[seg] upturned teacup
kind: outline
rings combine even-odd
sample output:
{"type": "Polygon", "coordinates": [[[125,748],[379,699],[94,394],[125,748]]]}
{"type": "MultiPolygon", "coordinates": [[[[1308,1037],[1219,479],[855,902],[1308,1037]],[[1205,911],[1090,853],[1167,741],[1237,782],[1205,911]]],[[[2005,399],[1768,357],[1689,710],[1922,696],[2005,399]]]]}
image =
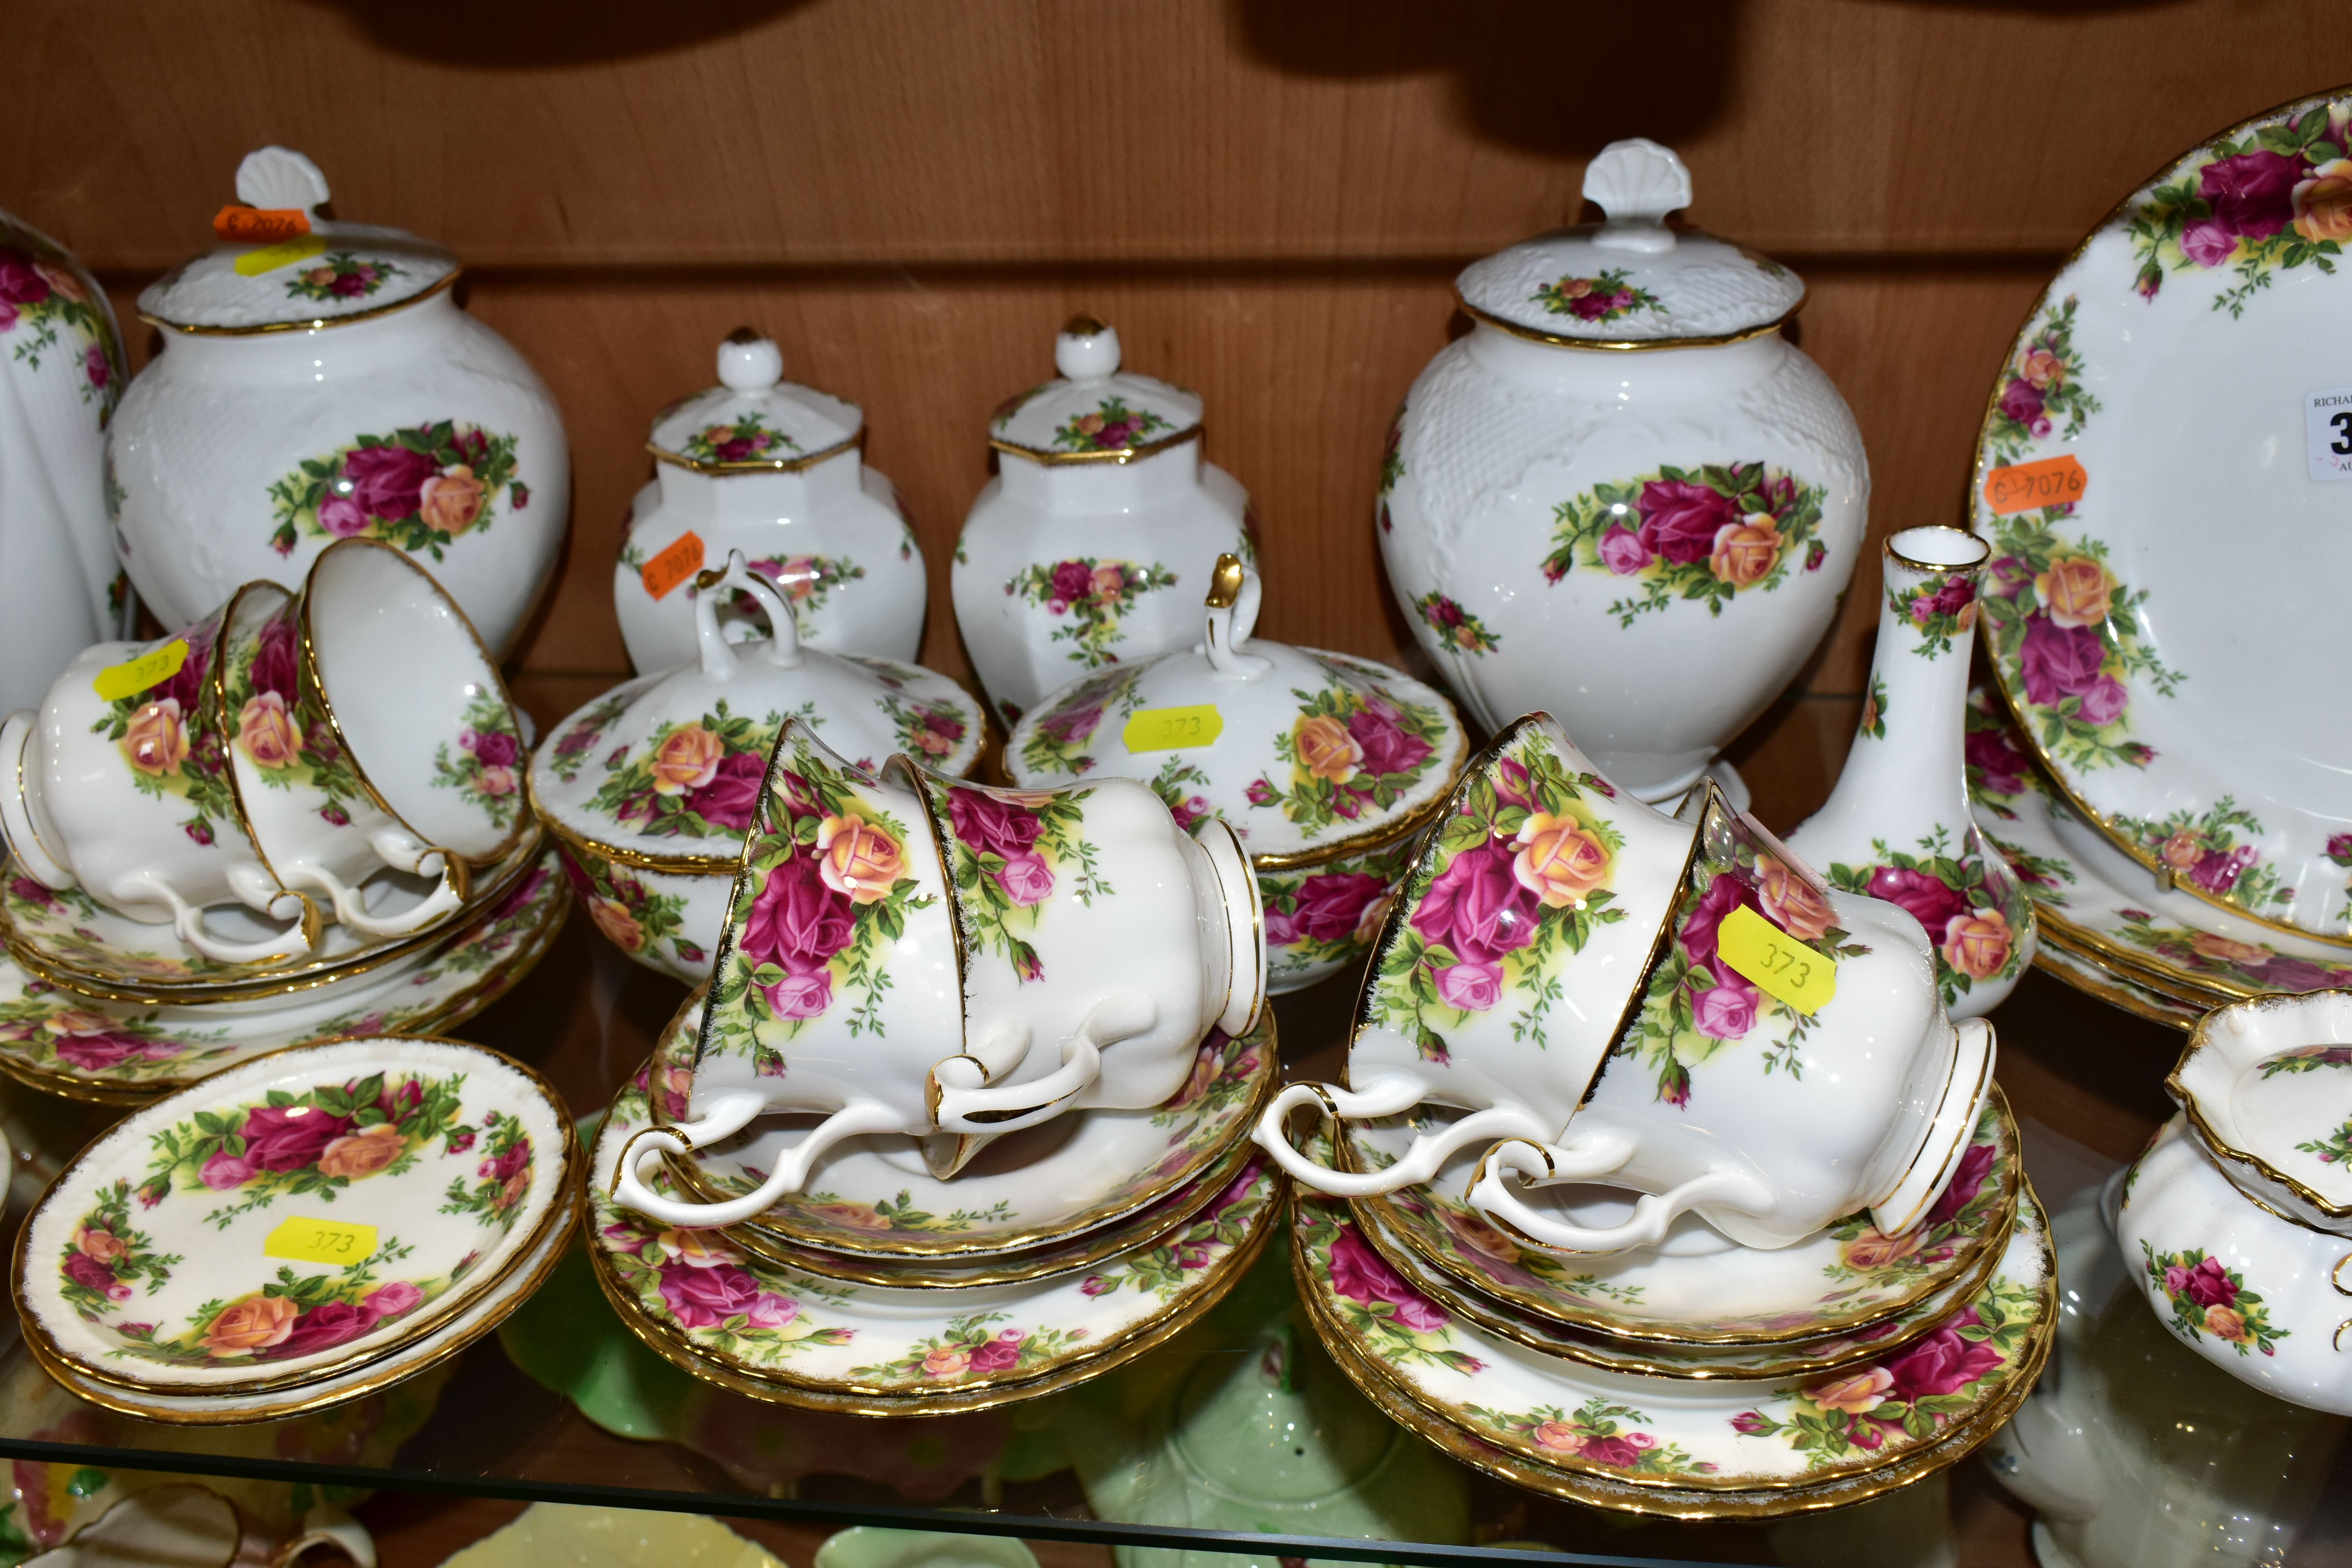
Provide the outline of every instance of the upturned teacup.
{"type": "Polygon", "coordinates": [[[1467,1195],[1482,1215],[1532,1245],[1560,1252],[1607,1252],[1656,1242],[1677,1215],[1694,1209],[1737,1242],[1782,1247],[1864,1205],[1890,1235],[1907,1226],[1935,1200],[1990,1085],[1990,1030],[1972,1023],[1964,1039],[1943,1015],[1924,931],[1895,905],[1834,892],[1706,784],[1671,818],[1611,786],[1546,715],[1528,715],[1497,737],[1449,802],[1375,949],[1348,1066],[1349,1086],[1294,1085],[1270,1107],[1256,1136],[1295,1176],[1318,1192],[1363,1196],[1427,1181],[1455,1149],[1491,1144],[1467,1195]],[[1429,1100],[1471,1110],[1378,1172],[1335,1172],[1304,1159],[1282,1133],[1290,1110],[1318,1101],[1339,1118],[1383,1117],[1429,1100]],[[1579,1227],[1526,1204],[1510,1177],[1621,1186],[1645,1194],[1621,1225],[1579,1227]],[[1780,960],[1827,981],[1793,988],[1780,960]]]}

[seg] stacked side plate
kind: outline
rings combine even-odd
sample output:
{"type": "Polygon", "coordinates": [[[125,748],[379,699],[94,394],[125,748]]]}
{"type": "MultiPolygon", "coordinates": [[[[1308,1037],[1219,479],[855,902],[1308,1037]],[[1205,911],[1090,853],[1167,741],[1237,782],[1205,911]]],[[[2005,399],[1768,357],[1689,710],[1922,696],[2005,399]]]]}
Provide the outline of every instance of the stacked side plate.
{"type": "Polygon", "coordinates": [[[534,1289],[559,1259],[582,1202],[585,1163],[559,1097],[534,1071],[492,1050],[434,1037],[403,1035],[290,1048],[229,1069],[129,1115],[77,1157],[46,1190],[19,1237],[11,1285],[30,1352],[68,1391],[110,1410],[170,1424],[220,1425],[278,1419],[359,1398],[446,1359],[494,1328],[534,1289]]]}
{"type": "MultiPolygon", "coordinates": [[[[877,1415],[978,1409],[1042,1394],[1108,1371],[1178,1332],[1219,1300],[1265,1244],[1281,1209],[1281,1181],[1246,1136],[1277,1075],[1272,1017],[1240,1039],[1212,1033],[1184,1089],[1160,1108],[1132,1111],[1083,1110],[998,1141],[953,1178],[932,1177],[911,1139],[871,1136],[838,1146],[816,1167],[806,1191],[730,1229],[671,1228],[618,1205],[609,1196],[621,1150],[641,1130],[685,1119],[700,1003],[688,1001],[642,1075],[616,1099],[595,1145],[594,1258],[604,1291],[624,1321],[652,1348],[704,1380],[765,1400],[877,1415]]],[[[771,1117],[730,1141],[673,1161],[661,1184],[683,1196],[717,1200],[748,1190],[806,1128],[771,1117]]]]}

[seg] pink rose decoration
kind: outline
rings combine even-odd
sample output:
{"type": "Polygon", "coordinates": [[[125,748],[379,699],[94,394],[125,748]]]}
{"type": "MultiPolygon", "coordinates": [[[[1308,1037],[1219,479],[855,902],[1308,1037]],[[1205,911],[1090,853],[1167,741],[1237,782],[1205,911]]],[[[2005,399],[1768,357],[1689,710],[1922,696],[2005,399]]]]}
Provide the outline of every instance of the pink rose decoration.
{"type": "Polygon", "coordinates": [[[1366,908],[1385,895],[1388,884],[1381,878],[1366,873],[1334,873],[1310,877],[1303,882],[1297,894],[1296,929],[1311,940],[1327,942],[1343,940],[1354,932],[1366,908]]]}
{"type": "Polygon", "coordinates": [[[956,838],[978,853],[992,853],[1008,859],[1028,851],[1043,831],[1043,822],[1034,810],[971,787],[955,786],[949,790],[950,826],[956,838]]]}
{"type": "Polygon", "coordinates": [[[351,484],[350,499],[371,516],[393,521],[416,513],[424,483],[437,475],[438,468],[431,455],[396,445],[357,447],[343,458],[343,477],[351,484]]]}
{"type": "Polygon", "coordinates": [[[1653,563],[1654,556],[1650,548],[1636,531],[1622,524],[1616,524],[1604,532],[1599,545],[1599,555],[1603,565],[1615,575],[1627,576],[1637,574],[1653,563]]]}
{"type": "Polygon", "coordinates": [[[199,1178],[205,1186],[216,1191],[232,1191],[251,1180],[257,1173],[257,1167],[247,1159],[220,1151],[209,1157],[199,1171],[199,1178]]]}
{"type": "Polygon", "coordinates": [[[1695,1027],[1707,1037],[1727,1041],[1741,1039],[1756,1022],[1759,1005],[1759,993],[1718,961],[1712,968],[1717,983],[1708,990],[1696,993],[1692,1002],[1695,1027]]]}
{"type": "Polygon", "coordinates": [[[659,1292],[676,1321],[683,1327],[696,1329],[714,1327],[738,1313],[746,1313],[763,1293],[756,1279],[747,1271],[732,1265],[706,1268],[689,1267],[666,1260],[659,1268],[659,1292]]]}
{"type": "Polygon", "coordinates": [[[1642,520],[1637,539],[1645,549],[1677,565],[1708,559],[1717,534],[1725,527],[1740,523],[1741,516],[1738,502],[1705,485],[1683,480],[1661,479],[1645,482],[1635,507],[1642,520]]]}
{"type": "Polygon", "coordinates": [[[1891,1378],[1890,1397],[1908,1402],[1956,1393],[2002,1363],[2001,1352],[1987,1343],[1972,1342],[1961,1336],[1959,1330],[1977,1325],[1980,1320],[1972,1307],[1951,1318],[1904,1354],[1882,1365],[1891,1378]]]}
{"type": "Polygon", "coordinates": [[[313,1164],[329,1143],[352,1131],[353,1122],[315,1107],[261,1106],[247,1112],[239,1131],[247,1145],[244,1159],[257,1169],[280,1173],[299,1170],[313,1164]]]}
{"type": "Polygon", "coordinates": [[[1969,906],[1965,896],[1928,872],[1881,866],[1874,871],[1868,888],[1870,896],[1897,904],[1915,916],[1926,929],[1932,942],[1941,946],[1950,920],[1968,911],[1969,906]]]}
{"type": "Polygon", "coordinates": [[[271,1359],[287,1359],[318,1352],[355,1340],[373,1331],[381,1320],[379,1313],[370,1307],[331,1300],[296,1316],[286,1336],[264,1352],[271,1359]]]}
{"type": "Polygon", "coordinates": [[[1347,721],[1347,730],[1361,752],[1361,767],[1366,773],[1375,775],[1410,773],[1430,755],[1432,746],[1423,738],[1403,729],[1398,721],[1401,715],[1393,706],[1376,698],[1347,721]]]}
{"type": "Polygon", "coordinates": [[[1330,1281],[1337,1293],[1365,1304],[1385,1303],[1392,1306],[1397,1322],[1418,1332],[1433,1332],[1445,1327],[1450,1321],[1446,1314],[1407,1285],[1362,1238],[1353,1225],[1343,1225],[1332,1245],[1330,1262],[1330,1281]]]}
{"type": "Polygon", "coordinates": [[[740,831],[748,830],[758,798],[764,768],[763,760],[754,752],[740,752],[719,760],[709,783],[686,794],[685,807],[714,826],[740,831]]]}
{"type": "Polygon", "coordinates": [[[371,521],[369,515],[356,501],[345,496],[331,495],[321,501],[318,508],[318,520],[324,531],[337,538],[351,537],[365,531],[371,521]]]}
{"type": "Polygon", "coordinates": [[[1019,1344],[1026,1336],[1024,1331],[1018,1330],[1004,1330],[996,1337],[973,1349],[971,1353],[969,1366],[972,1372],[992,1372],[1011,1369],[1019,1363],[1019,1344]]]}
{"type": "Polygon", "coordinates": [[[1441,999],[1448,1005],[1462,1012],[1484,1012],[1491,1009],[1500,998],[1501,971],[1497,964],[1466,962],[1435,971],[1435,986],[1441,999]]]}
{"type": "Polygon", "coordinates": [[[1460,851],[1432,882],[1408,923],[1432,946],[1444,945],[1461,961],[1491,964],[1506,954],[1526,947],[1535,939],[1538,897],[1517,879],[1510,852],[1490,842],[1460,851]]]}
{"type": "Polygon", "coordinates": [[[1033,851],[1013,856],[995,875],[999,885],[1014,903],[1023,906],[1033,906],[1050,895],[1055,884],[1053,873],[1041,857],[1033,851]]]}
{"type": "Polygon", "coordinates": [[[751,1327],[778,1331],[787,1326],[797,1318],[800,1310],[797,1300],[771,1292],[762,1292],[746,1310],[747,1319],[751,1327]]]}
{"type": "Polygon", "coordinates": [[[2308,172],[2307,165],[2299,158],[2259,148],[2209,163],[2200,174],[2200,194],[2211,208],[2213,223],[2228,233],[2255,240],[2270,237],[2284,227],[2293,216],[2293,191],[2308,172]]]}
{"type": "Polygon", "coordinates": [[[405,1281],[395,1281],[380,1287],[364,1298],[363,1305],[383,1318],[397,1317],[414,1309],[425,1300],[424,1292],[418,1286],[405,1281]]]}

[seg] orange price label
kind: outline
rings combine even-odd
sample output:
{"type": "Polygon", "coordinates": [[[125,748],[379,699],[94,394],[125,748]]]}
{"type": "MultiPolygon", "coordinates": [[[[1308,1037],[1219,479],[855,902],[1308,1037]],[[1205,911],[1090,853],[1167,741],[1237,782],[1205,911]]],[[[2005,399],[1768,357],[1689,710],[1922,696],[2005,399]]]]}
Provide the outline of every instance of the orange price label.
{"type": "Polygon", "coordinates": [[[2087,488],[2087,473],[2072,453],[2060,457],[1991,469],[1985,478],[1984,497],[1989,510],[1998,517],[2078,501],[2087,488]]]}
{"type": "Polygon", "coordinates": [[[261,244],[277,242],[311,232],[309,215],[300,209],[263,209],[235,205],[222,207],[212,223],[217,238],[226,242],[261,244]]]}
{"type": "Polygon", "coordinates": [[[697,533],[688,531],[646,562],[641,569],[641,579],[648,594],[658,602],[680,584],[701,570],[705,560],[705,545],[697,533]]]}

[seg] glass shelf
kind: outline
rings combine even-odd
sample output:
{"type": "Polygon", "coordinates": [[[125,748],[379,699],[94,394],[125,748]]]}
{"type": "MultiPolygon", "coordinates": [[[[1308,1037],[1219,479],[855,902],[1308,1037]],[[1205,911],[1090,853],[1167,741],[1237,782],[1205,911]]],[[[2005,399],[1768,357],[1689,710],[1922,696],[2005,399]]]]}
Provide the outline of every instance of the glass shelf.
{"type": "MultiPolygon", "coordinates": [[[[1289,1314],[1287,1270],[1276,1248],[1203,1323],[1104,1378],[1026,1404],[953,1417],[884,1420],[802,1412],[706,1387],[638,1344],[611,1313],[579,1249],[505,1327],[441,1369],[310,1421],[257,1427],[174,1428],[119,1417],[71,1399],[33,1364],[9,1323],[0,1363],[0,1456],[14,1460],[18,1493],[60,1499],[101,1493],[110,1473],[165,1471],[291,1489],[293,1503],[366,1488],[680,1510],[824,1527],[860,1523],[1251,1557],[1442,1564],[1465,1563],[1860,1562],[1813,1534],[1773,1525],[1626,1520],[1534,1495],[1475,1473],[1394,1427],[1363,1403],[1289,1314]],[[1270,1517],[1215,1512],[1160,1447],[1175,1411],[1220,1385],[1255,1377],[1305,1391],[1316,1437],[1339,1472],[1375,1477],[1349,1507],[1270,1517]]],[[[2003,1081],[2026,1128],[2027,1158],[2046,1189],[2127,1159],[2168,1109],[2158,1086],[2179,1037],[2109,1010],[2035,974],[2000,1013],[2003,1081]]],[[[684,990],[628,963],[575,920],[540,970],[459,1033],[539,1065],[586,1120],[642,1062],[684,990]]],[[[1902,1506],[1934,1510],[1947,1495],[1961,1563],[2025,1564],[2027,1515],[1969,1460],[1902,1506]]],[[[0,1093],[0,1121],[20,1146],[13,1213],[112,1114],[9,1086],[0,1093]]],[[[1343,982],[1281,1000],[1285,1066],[1295,1077],[1335,1072],[1352,992],[1343,982]]],[[[2352,1453],[2346,1454],[2289,1563],[2352,1564],[2352,1453]]],[[[1249,1458],[1244,1426],[1227,1426],[1211,1466],[1249,1458]]],[[[1260,1432],[1270,1471],[1290,1463],[1260,1432]]],[[[1293,1496],[1315,1489],[1291,1470],[1293,1496]]]]}

